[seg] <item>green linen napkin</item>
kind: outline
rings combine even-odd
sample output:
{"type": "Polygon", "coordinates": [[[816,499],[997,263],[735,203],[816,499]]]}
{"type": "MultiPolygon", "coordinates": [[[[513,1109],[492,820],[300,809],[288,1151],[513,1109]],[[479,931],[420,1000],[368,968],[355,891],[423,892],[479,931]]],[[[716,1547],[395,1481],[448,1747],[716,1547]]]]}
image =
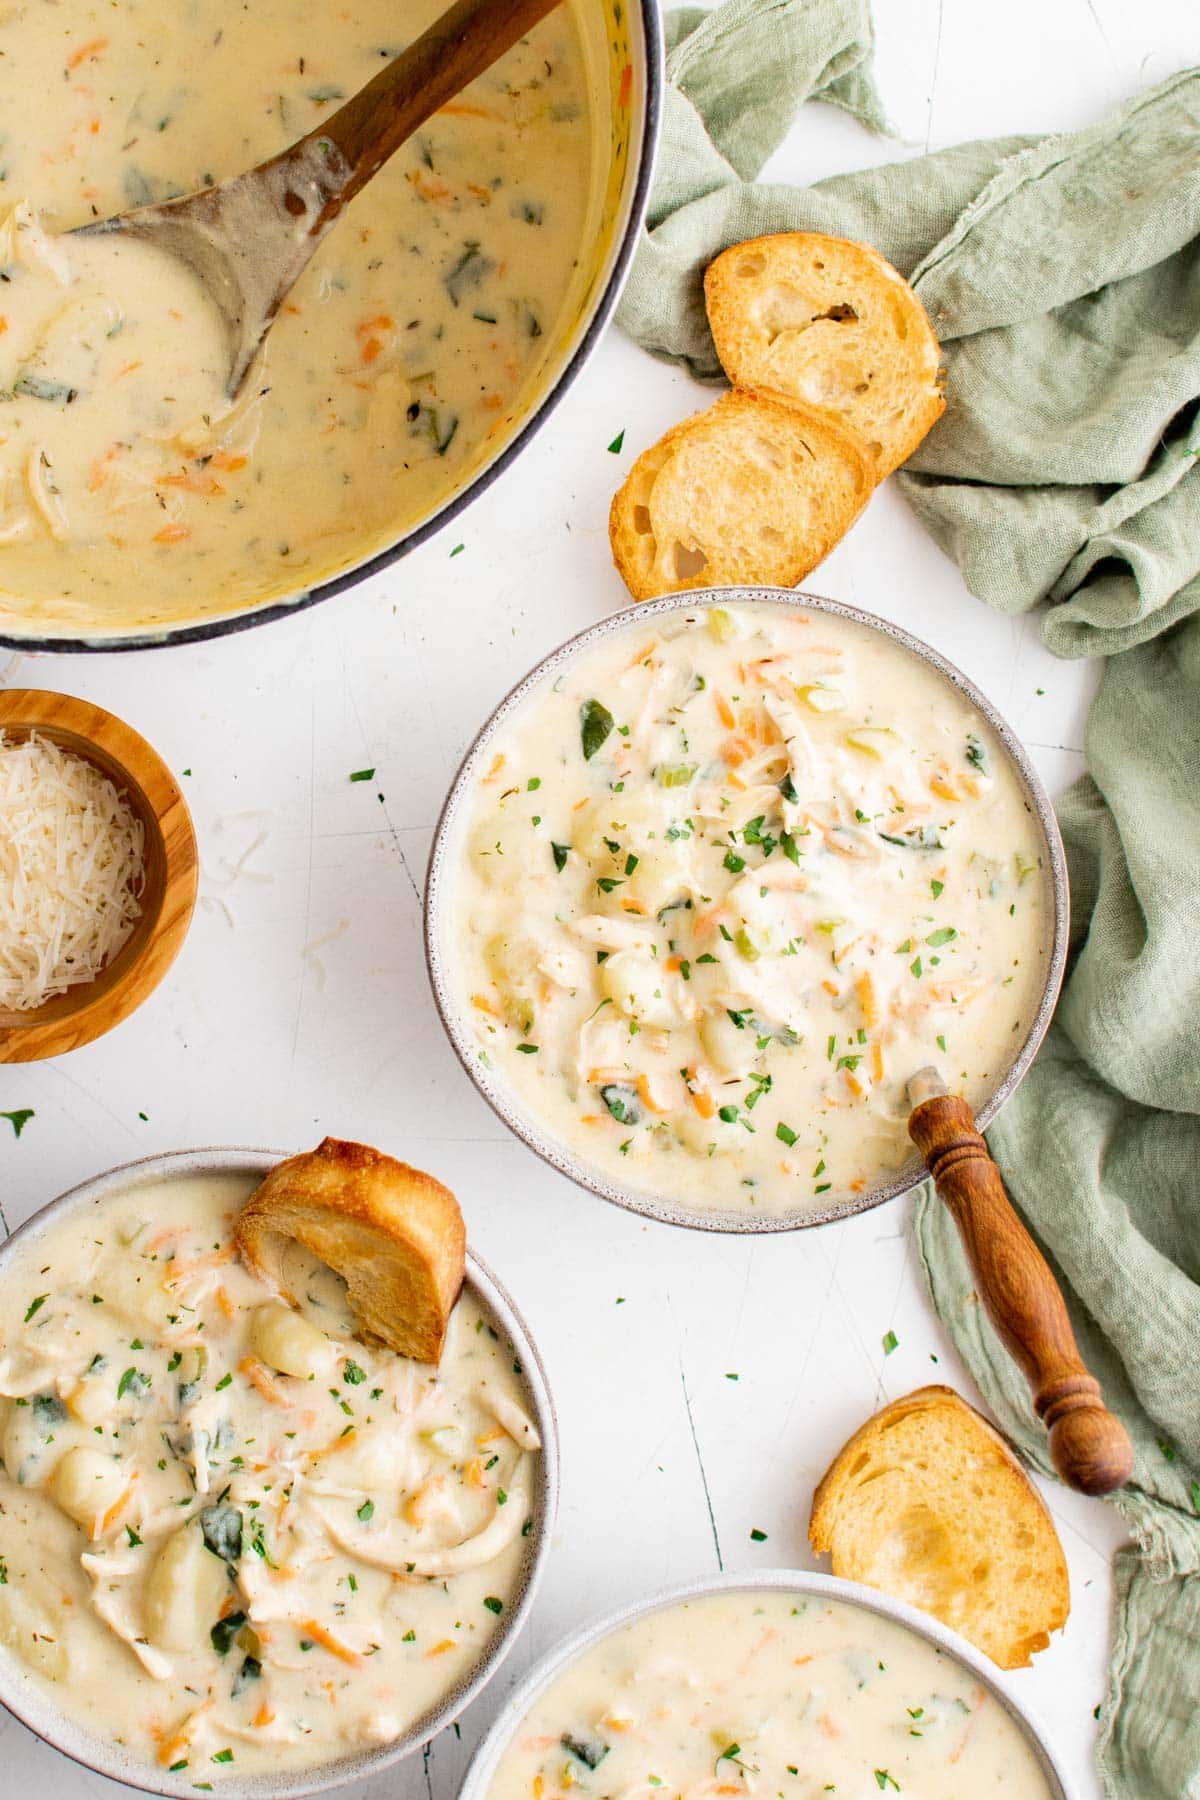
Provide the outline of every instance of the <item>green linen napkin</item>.
{"type": "MultiPolygon", "coordinates": [[[[1043,638],[1055,653],[1108,658],[1085,734],[1089,771],[1059,806],[1070,866],[1074,915],[1071,965],[1055,1025],[1033,1069],[988,1135],[1015,1199],[1062,1278],[1083,1352],[1135,1440],[1135,1476],[1117,1499],[1134,1539],[1117,1557],[1113,1656],[1098,1755],[1106,1792],[1123,1800],[1200,1798],[1200,492],[1200,70],[1182,71],[1096,125],[1066,137],[981,142],[797,189],[754,181],[806,98],[834,101],[877,130],[883,118],[870,78],[871,26],[865,0],[731,0],[715,12],[671,15],[662,171],[619,321],[647,349],[683,362],[701,379],[721,378],[703,309],[702,270],[725,245],[771,230],[812,228],[873,242],[912,280],[938,329],[948,361],[947,412],[898,478],[906,497],[981,600],[1008,613],[1043,605],[1043,638]]],[[[990,1331],[949,1219],[927,1186],[916,1200],[915,1232],[935,1303],[998,1418],[1033,1464],[1052,1472],[1022,1379],[990,1331]]]]}

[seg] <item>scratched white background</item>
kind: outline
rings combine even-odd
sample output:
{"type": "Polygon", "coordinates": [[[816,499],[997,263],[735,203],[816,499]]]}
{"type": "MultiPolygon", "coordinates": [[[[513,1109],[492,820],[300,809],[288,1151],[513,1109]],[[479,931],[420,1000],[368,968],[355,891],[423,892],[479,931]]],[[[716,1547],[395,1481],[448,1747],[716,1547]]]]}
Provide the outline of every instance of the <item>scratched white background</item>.
{"type": "MultiPolygon", "coordinates": [[[[934,1378],[973,1390],[931,1312],[910,1248],[904,1202],[816,1232],[737,1242],[643,1224],[576,1190],[509,1137],[468,1085],[443,1038],[426,987],[419,933],[423,866],[441,798],[472,732],[508,686],[559,640],[622,602],[605,541],[609,495],[634,454],[709,395],[611,333],[540,439],[474,509],[418,554],[355,592],[287,622],[209,646],[126,657],[15,659],[0,669],[3,684],[56,687],[95,699],[137,725],[186,778],[202,850],[201,903],[182,958],[144,1011],[110,1037],[55,1063],[0,1070],[0,1109],[35,1109],[20,1141],[0,1136],[0,1196],[11,1225],[75,1181],[148,1152],[217,1142],[305,1148],[326,1131],[368,1139],[438,1173],[460,1194],[473,1240],[515,1292],[548,1363],[562,1421],[563,1502],[551,1565],[531,1624],[491,1689],[425,1755],[356,1790],[360,1800],[452,1800],[468,1754],[511,1683],[569,1627],[668,1582],[724,1568],[813,1565],[804,1532],[813,1485],[842,1439],[881,1402],[934,1378]],[[349,771],[374,765],[377,782],[350,785],[349,771]],[[881,1338],[892,1329],[900,1345],[885,1361],[881,1338]],[[605,449],[623,427],[623,454],[605,449]]],[[[1197,0],[1005,0],[890,0],[879,6],[879,83],[903,143],[878,143],[833,109],[810,107],[771,171],[801,181],[977,136],[1078,126],[1200,55],[1197,0]]],[[[1090,673],[1046,656],[1031,625],[1000,619],[974,600],[888,487],[810,585],[904,622],[980,681],[1025,739],[1054,790],[1076,775],[1090,673]]],[[[1111,1509],[1048,1490],[1070,1562],[1074,1605],[1066,1631],[1015,1687],[1043,1718],[1085,1800],[1099,1794],[1090,1755],[1107,1654],[1110,1555],[1123,1533],[1111,1509]]],[[[0,1794],[75,1800],[119,1791],[62,1759],[0,1715],[0,1794]]]]}

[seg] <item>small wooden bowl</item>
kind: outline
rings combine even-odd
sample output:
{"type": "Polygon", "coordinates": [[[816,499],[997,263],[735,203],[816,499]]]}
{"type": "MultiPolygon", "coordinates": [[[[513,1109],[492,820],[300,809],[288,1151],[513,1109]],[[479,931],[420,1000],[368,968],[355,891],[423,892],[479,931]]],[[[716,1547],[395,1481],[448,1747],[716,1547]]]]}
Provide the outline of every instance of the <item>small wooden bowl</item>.
{"type": "Polygon", "coordinates": [[[34,732],[93,764],[124,794],[145,828],[144,885],[140,897],[141,915],[117,956],[89,983],[79,985],[27,1012],[0,1008],[0,1063],[26,1062],[59,1055],[95,1040],[131,1015],[159,984],[182,946],[194,911],[198,879],[196,840],[187,804],[167,767],[150,745],[125,722],[88,701],[44,690],[0,690],[0,732],[13,741],[25,740],[34,732]]]}

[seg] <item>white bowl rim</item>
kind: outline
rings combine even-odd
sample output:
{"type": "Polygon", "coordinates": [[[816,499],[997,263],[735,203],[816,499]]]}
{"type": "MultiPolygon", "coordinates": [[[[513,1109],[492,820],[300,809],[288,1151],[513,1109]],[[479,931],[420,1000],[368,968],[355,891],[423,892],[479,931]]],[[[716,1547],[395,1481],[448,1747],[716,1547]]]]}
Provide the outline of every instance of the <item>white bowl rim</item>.
{"type": "MultiPolygon", "coordinates": [[[[542,1442],[532,1494],[533,1529],[517,1589],[485,1651],[449,1693],[394,1742],[329,1763],[285,1773],[226,1777],[213,1780],[213,1800],[294,1800],[376,1774],[407,1757],[451,1725],[493,1677],[527,1621],[549,1555],[559,1498],[558,1419],[541,1355],[514,1301],[487,1264],[468,1246],[466,1282],[515,1347],[542,1442]]],[[[194,1800],[195,1783],[157,1770],[76,1723],[55,1707],[43,1682],[29,1674],[10,1652],[0,1645],[0,1704],[46,1744],[93,1772],[151,1794],[194,1800]]],[[[31,1214],[0,1246],[0,1281],[15,1246],[30,1240],[74,1209],[122,1191],[170,1177],[221,1173],[263,1175],[293,1152],[222,1146],[155,1154],[120,1165],[76,1185],[31,1214]]]]}
{"type": "Polygon", "coordinates": [[[485,1800],[499,1760],[530,1707],[569,1666],[611,1634],[647,1616],[685,1602],[728,1593],[784,1592],[816,1595],[872,1612],[904,1627],[963,1666],[997,1699],[1029,1744],[1050,1787],[1051,1800],[1076,1800],[1075,1792],[1049,1742],[1043,1725],[1023,1699],[1017,1699],[1012,1679],[980,1651],[934,1617],[878,1590],[821,1572],[778,1568],[752,1572],[725,1572],[672,1585],[605,1614],[561,1639],[514,1688],[474,1753],[459,1790],[458,1800],[485,1800]]]}
{"type": "Polygon", "coordinates": [[[551,674],[604,641],[671,613],[729,607],[818,612],[845,619],[887,638],[928,666],[982,715],[999,741],[1045,842],[1047,866],[1043,875],[1052,917],[1042,993],[1018,1052],[975,1115],[982,1132],[1023,1079],[1049,1027],[1065,971],[1069,933],[1069,889],[1064,848],[1051,800],[1019,737],[980,688],[944,655],[899,624],[850,604],[806,591],[754,585],[681,592],[626,606],[577,633],[544,656],[497,704],[469,745],[447,792],[432,840],[425,881],[424,928],[426,965],[435,1005],[450,1044],[477,1091],[507,1127],[537,1155],[582,1188],[626,1210],[662,1223],[713,1232],[760,1233],[804,1229],[851,1217],[911,1190],[927,1177],[923,1163],[914,1155],[894,1177],[832,1206],[775,1213],[696,1208],[674,1203],[660,1191],[622,1182],[586,1162],[539,1122],[510,1085],[480,1064],[477,1046],[464,1024],[443,951],[444,913],[454,897],[451,841],[479,767],[496,734],[551,674]]]}

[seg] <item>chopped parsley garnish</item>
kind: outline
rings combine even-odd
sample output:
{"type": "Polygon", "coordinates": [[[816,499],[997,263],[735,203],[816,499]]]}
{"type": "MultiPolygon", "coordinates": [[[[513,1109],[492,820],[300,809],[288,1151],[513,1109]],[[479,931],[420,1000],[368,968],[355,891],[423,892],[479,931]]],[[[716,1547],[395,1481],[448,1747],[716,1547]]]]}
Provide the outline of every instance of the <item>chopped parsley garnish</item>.
{"type": "Polygon", "coordinates": [[[524,1042],[516,1046],[518,1052],[522,1054],[530,1055],[538,1053],[539,1046],[529,1042],[524,1042]]]}
{"type": "Polygon", "coordinates": [[[561,873],[565,867],[570,848],[570,846],[552,842],[551,846],[553,858],[556,870],[561,873]]]}
{"type": "Polygon", "coordinates": [[[0,1113],[0,1118],[6,1119],[11,1123],[15,1137],[19,1138],[26,1123],[35,1116],[34,1109],[26,1108],[0,1113]]]}
{"type": "Polygon", "coordinates": [[[798,1133],[783,1121],[779,1121],[776,1126],[776,1138],[790,1148],[796,1143],[798,1133]]]}
{"type": "Polygon", "coordinates": [[[129,1393],[135,1398],[142,1398],[151,1387],[151,1377],[131,1366],[123,1372],[118,1383],[117,1392],[118,1400],[129,1393]]]}
{"type": "Polygon", "coordinates": [[[28,1323],[36,1314],[50,1296],[44,1293],[35,1297],[31,1302],[24,1316],[24,1322],[28,1323]]]}
{"type": "Polygon", "coordinates": [[[357,1510],[356,1515],[360,1522],[364,1523],[368,1523],[373,1516],[375,1511],[374,1502],[368,1498],[363,1503],[357,1510]]]}
{"type": "Polygon", "coordinates": [[[351,773],[349,778],[352,783],[370,781],[375,777],[376,769],[373,767],[360,770],[351,773]]]}
{"type": "Polygon", "coordinates": [[[932,896],[935,900],[939,898],[944,890],[944,883],[936,879],[932,879],[930,883],[932,896]]]}
{"type": "MultiPolygon", "coordinates": [[[[755,1542],[767,1542],[768,1534],[759,1528],[753,1528],[750,1533],[751,1540],[755,1542]]],[[[726,1751],[726,1756],[730,1753],[726,1751]]]]}
{"type": "Polygon", "coordinates": [[[891,1354],[898,1346],[898,1338],[893,1330],[889,1329],[882,1339],[882,1345],[885,1356],[891,1354]]]}
{"type": "Polygon", "coordinates": [[[131,1525],[126,1524],[126,1529],[129,1547],[138,1547],[142,1545],[143,1541],[131,1525]]]}
{"type": "Polygon", "coordinates": [[[222,1391],[230,1386],[233,1378],[231,1373],[226,1373],[215,1385],[217,1391],[222,1391]]]}
{"type": "Polygon", "coordinates": [[[359,1365],[349,1358],[344,1365],[342,1378],[345,1383],[357,1386],[366,1380],[365,1373],[359,1365]]]}
{"type": "Polygon", "coordinates": [[[486,1596],[483,1603],[485,1607],[495,1615],[499,1615],[503,1610],[503,1600],[495,1596],[486,1596]]]}
{"type": "Polygon", "coordinates": [[[618,454],[622,451],[625,432],[624,427],[608,445],[607,449],[610,454],[618,454]]]}
{"type": "Polygon", "coordinates": [[[955,928],[947,926],[937,929],[926,937],[925,944],[932,948],[939,948],[955,940],[958,934],[955,928]]]}

